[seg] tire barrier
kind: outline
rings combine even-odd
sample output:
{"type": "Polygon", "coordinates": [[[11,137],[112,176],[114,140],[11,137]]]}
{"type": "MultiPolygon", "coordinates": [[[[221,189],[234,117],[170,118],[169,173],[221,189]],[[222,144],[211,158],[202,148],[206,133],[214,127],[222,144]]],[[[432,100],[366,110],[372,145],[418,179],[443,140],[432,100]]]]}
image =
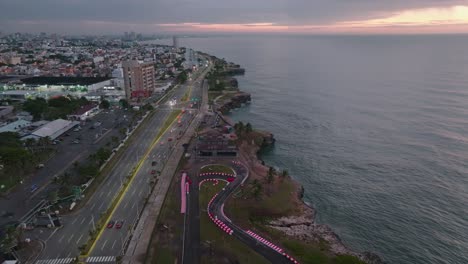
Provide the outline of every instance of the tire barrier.
{"type": "Polygon", "coordinates": [[[292,257],[285,253],[283,249],[278,246],[277,246],[266,239],[258,235],[250,230],[247,230],[246,233],[265,245],[271,248],[284,256],[288,259],[293,263],[298,264],[299,262],[292,257]]]}
{"type": "Polygon", "coordinates": [[[230,228],[223,222],[213,215],[210,211],[210,207],[213,201],[217,196],[219,194],[215,194],[209,202],[207,208],[208,215],[211,220],[223,231],[230,235],[232,235],[234,231],[230,228]]]}
{"type": "Polygon", "coordinates": [[[199,176],[217,176],[230,177],[234,177],[235,179],[236,175],[228,173],[212,172],[208,172],[210,173],[200,173],[199,176]]]}

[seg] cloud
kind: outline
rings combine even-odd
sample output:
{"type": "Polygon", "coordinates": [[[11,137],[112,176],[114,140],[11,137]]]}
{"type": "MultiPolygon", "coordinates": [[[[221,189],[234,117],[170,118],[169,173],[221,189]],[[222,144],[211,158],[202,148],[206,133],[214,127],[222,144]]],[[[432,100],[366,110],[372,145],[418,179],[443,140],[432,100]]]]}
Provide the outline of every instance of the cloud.
{"type": "MultiPolygon", "coordinates": [[[[226,31],[285,31],[299,31],[324,30],[328,28],[343,28],[373,26],[406,26],[416,22],[420,25],[433,24],[452,24],[454,7],[466,4],[467,0],[241,0],[231,1],[209,0],[51,0],[0,0],[0,24],[3,31],[46,31],[88,33],[116,33],[130,30],[151,33],[178,31],[182,32],[205,31],[209,32],[226,31]],[[424,21],[423,16],[438,17],[429,21],[424,21]]],[[[467,15],[461,11],[461,16],[467,15]]]]}

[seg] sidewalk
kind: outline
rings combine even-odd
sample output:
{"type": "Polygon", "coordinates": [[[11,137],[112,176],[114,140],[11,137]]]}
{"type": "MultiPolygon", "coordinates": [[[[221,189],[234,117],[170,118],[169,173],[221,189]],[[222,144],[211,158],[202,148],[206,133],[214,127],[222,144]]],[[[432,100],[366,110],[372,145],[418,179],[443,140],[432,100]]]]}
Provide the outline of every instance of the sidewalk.
{"type": "Polygon", "coordinates": [[[196,127],[199,123],[201,114],[199,114],[192,122],[181,140],[179,141],[171,155],[167,164],[161,174],[159,181],[147,203],[144,211],[135,230],[123,260],[123,263],[144,263],[144,259],[151,239],[152,233],[147,229],[152,229],[156,224],[158,217],[171,182],[180,160],[184,153],[182,146],[185,142],[188,142],[195,132],[196,127]]]}
{"type": "MultiPolygon", "coordinates": [[[[153,229],[156,225],[160,211],[168,191],[169,187],[179,163],[184,153],[182,145],[190,140],[202,119],[205,112],[206,105],[201,112],[200,111],[193,120],[181,139],[177,144],[160,176],[159,181],[152,193],[141,216],[131,239],[128,247],[123,258],[122,263],[127,264],[144,263],[146,254],[150,243],[153,229]]],[[[207,90],[203,87],[202,87],[204,95],[203,98],[207,97],[207,90]]],[[[203,101],[203,104],[207,104],[207,101],[203,101]]]]}

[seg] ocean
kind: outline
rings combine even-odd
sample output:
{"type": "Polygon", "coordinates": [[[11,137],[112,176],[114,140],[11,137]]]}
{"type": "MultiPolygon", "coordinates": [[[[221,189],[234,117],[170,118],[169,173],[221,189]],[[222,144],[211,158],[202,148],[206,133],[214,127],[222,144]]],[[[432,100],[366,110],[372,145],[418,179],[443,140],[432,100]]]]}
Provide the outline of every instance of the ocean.
{"type": "Polygon", "coordinates": [[[277,139],[275,148],[262,157],[267,163],[290,172],[305,188],[305,201],[317,208],[317,222],[330,225],[349,248],[358,251],[371,251],[378,254],[388,263],[426,264],[431,263],[468,263],[468,36],[445,35],[441,36],[230,36],[180,39],[180,44],[241,64],[246,70],[246,75],[238,77],[240,89],[252,94],[252,104],[231,113],[233,119],[252,123],[255,128],[271,131],[277,139]]]}

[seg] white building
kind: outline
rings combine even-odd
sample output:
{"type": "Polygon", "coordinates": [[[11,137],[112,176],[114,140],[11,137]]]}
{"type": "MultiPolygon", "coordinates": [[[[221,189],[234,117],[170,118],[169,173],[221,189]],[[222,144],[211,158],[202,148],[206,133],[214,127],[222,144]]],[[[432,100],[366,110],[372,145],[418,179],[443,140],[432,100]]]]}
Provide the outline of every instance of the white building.
{"type": "Polygon", "coordinates": [[[53,140],[60,136],[61,135],[75,126],[79,124],[79,122],[77,121],[70,121],[61,119],[57,119],[46,124],[27,136],[22,138],[22,140],[29,138],[39,139],[40,138],[48,137],[53,140]]]}
{"type": "Polygon", "coordinates": [[[7,132],[19,132],[23,129],[27,127],[31,124],[31,122],[24,120],[17,120],[17,121],[7,124],[1,127],[0,128],[0,133],[7,132]]]}

